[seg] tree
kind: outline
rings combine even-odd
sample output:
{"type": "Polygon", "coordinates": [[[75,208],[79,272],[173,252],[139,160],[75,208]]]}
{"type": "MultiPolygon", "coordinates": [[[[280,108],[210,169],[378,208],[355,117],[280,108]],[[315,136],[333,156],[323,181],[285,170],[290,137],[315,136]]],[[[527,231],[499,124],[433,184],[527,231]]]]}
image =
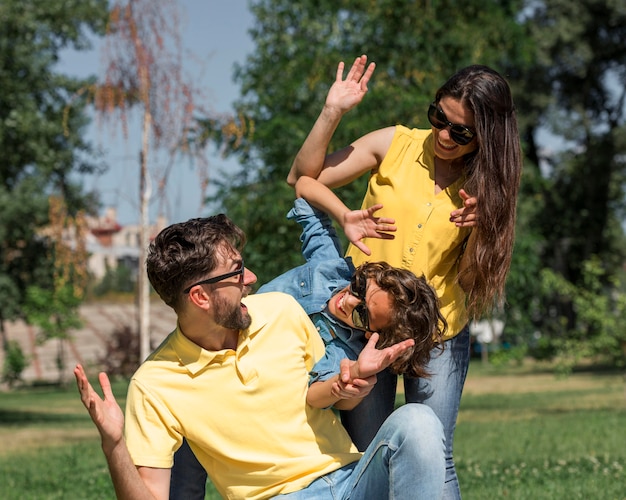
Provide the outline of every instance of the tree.
{"type": "MultiPolygon", "coordinates": [[[[526,160],[519,200],[517,240],[507,290],[505,335],[531,346],[536,332],[584,331],[587,323],[575,297],[585,296],[581,290],[558,294],[548,278],[552,271],[575,287],[585,287],[587,269],[603,269],[592,276],[603,285],[593,290],[610,298],[616,291],[615,279],[624,262],[624,189],[626,133],[623,126],[626,98],[626,14],[621,0],[583,0],[575,4],[567,0],[463,2],[461,9],[455,1],[357,1],[261,0],[250,5],[258,21],[251,33],[258,49],[234,72],[243,94],[236,104],[236,114],[249,132],[236,140],[224,138],[220,122],[206,121],[207,134],[240,159],[244,169],[226,176],[213,200],[245,229],[249,237],[246,260],[258,272],[261,283],[300,263],[296,228],[283,219],[294,193],[283,183],[292,160],[318,114],[339,60],[349,62],[363,52],[379,64],[364,102],[344,118],[329,148],[340,148],[369,130],[396,123],[426,127],[425,110],[437,87],[458,68],[475,62],[490,65],[509,78],[516,103],[526,160]],[[559,147],[549,155],[540,142],[548,130],[559,139],[559,147]]],[[[363,180],[339,191],[349,206],[357,207],[364,189],[363,180]]],[[[619,300],[607,301],[606,310],[614,306],[619,311],[619,300]]],[[[585,330],[592,334],[599,331],[597,326],[585,330]]]]}
{"type": "Polygon", "coordinates": [[[626,16],[622,3],[609,0],[583,0],[574,4],[561,0],[547,0],[535,4],[535,9],[526,21],[538,48],[534,66],[522,79],[525,99],[529,107],[542,110],[539,121],[527,126],[526,135],[535,137],[528,154],[548,166],[546,174],[547,181],[541,194],[545,201],[545,209],[562,216],[557,226],[543,216],[535,219],[547,240],[544,250],[546,264],[574,283],[580,279],[584,262],[594,255],[600,255],[612,270],[620,267],[625,258],[619,227],[625,209],[624,188],[626,162],[623,158],[626,93],[626,16]],[[536,136],[540,134],[539,126],[547,127],[562,145],[550,154],[538,151],[536,136]]]}
{"type": "MultiPolygon", "coordinates": [[[[113,3],[106,41],[105,54],[107,60],[103,83],[95,86],[95,105],[101,116],[112,120],[115,125],[121,121],[127,127],[129,110],[139,108],[141,117],[141,145],[139,153],[140,251],[138,280],[139,312],[140,360],[146,359],[150,351],[150,288],[145,269],[146,259],[150,236],[149,205],[153,195],[152,187],[155,180],[163,191],[174,158],[182,151],[189,151],[184,140],[190,127],[195,109],[197,93],[185,79],[183,72],[178,9],[173,0],[120,0],[113,3]],[[166,163],[159,168],[156,156],[159,151],[165,155],[166,163]]],[[[197,159],[202,160],[199,148],[195,150],[197,159]]]]}
{"type": "MultiPolygon", "coordinates": [[[[320,111],[340,59],[349,64],[357,56],[365,52],[378,66],[364,102],[344,118],[331,143],[331,149],[342,147],[370,130],[397,123],[427,127],[426,110],[437,88],[458,69],[472,63],[483,63],[501,69],[526,57],[523,29],[515,20],[521,1],[470,0],[460,5],[455,1],[343,0],[262,0],[250,5],[257,21],[250,33],[257,48],[242,67],[236,67],[235,76],[242,88],[242,96],[235,105],[235,115],[241,117],[250,132],[239,141],[222,141],[229,151],[238,156],[244,168],[233,175],[226,175],[213,201],[243,227],[249,238],[245,261],[258,272],[259,282],[263,283],[300,262],[297,227],[284,219],[293,198],[293,192],[284,182],[291,163],[320,111]]],[[[364,179],[339,191],[350,207],[358,206],[365,188],[364,179]]],[[[221,140],[219,123],[207,122],[207,127],[214,138],[221,140]]]]}
{"type": "Polygon", "coordinates": [[[87,226],[84,211],[79,211],[75,217],[69,216],[64,201],[57,197],[49,197],[49,226],[39,232],[40,236],[44,237],[51,243],[49,248],[52,276],[52,284],[44,287],[37,283],[29,284],[26,290],[26,298],[24,306],[25,317],[28,322],[40,327],[39,342],[45,342],[51,339],[57,339],[57,366],[59,373],[59,384],[63,385],[66,366],[66,355],[65,348],[72,329],[80,328],[82,324],[78,309],[84,298],[88,280],[86,240],[87,226]]]}
{"type": "Polygon", "coordinates": [[[54,281],[52,257],[53,241],[40,232],[48,223],[49,195],[54,194],[63,199],[69,213],[74,216],[81,209],[95,212],[96,196],[84,192],[75,175],[92,172],[99,168],[94,150],[82,137],[88,120],[85,110],[86,100],[77,100],[66,117],[67,131],[63,128],[65,110],[76,91],[86,85],[88,81],[67,77],[55,69],[61,51],[70,48],[78,50],[89,48],[88,32],[103,33],[106,21],[107,0],[52,0],[45,2],[30,0],[5,0],[0,5],[0,148],[0,286],[0,328],[4,350],[8,343],[3,329],[5,321],[24,317],[28,286],[36,286],[43,290],[52,290],[54,281]]]}
{"type": "MultiPolygon", "coordinates": [[[[512,275],[519,284],[524,273],[535,276],[535,285],[525,291],[519,285],[509,297],[515,298],[512,306],[515,316],[533,320],[528,332],[541,332],[541,352],[548,355],[570,355],[572,342],[587,336],[587,346],[608,346],[603,342],[592,342],[616,333],[607,331],[613,317],[619,314],[619,283],[626,254],[624,231],[626,163],[626,119],[626,13],[622,2],[609,0],[582,0],[575,4],[562,0],[535,2],[525,12],[523,21],[535,42],[534,62],[527,72],[515,71],[519,108],[526,118],[523,132],[527,147],[528,162],[527,182],[522,196],[534,201],[534,208],[526,206],[523,226],[518,233],[526,240],[533,235],[536,251],[531,269],[527,267],[529,256],[519,251],[514,256],[512,275]],[[602,303],[602,310],[608,314],[606,321],[587,321],[588,311],[581,305],[585,303],[602,303]],[[541,149],[539,138],[546,129],[550,130],[558,145],[548,152],[541,149]],[[591,277],[596,301],[588,297],[591,277]],[[534,298],[527,297],[528,290],[532,290],[534,298]]],[[[613,353],[623,357],[620,346],[613,353]]],[[[598,354],[597,350],[587,349],[587,353],[598,354]]]]}

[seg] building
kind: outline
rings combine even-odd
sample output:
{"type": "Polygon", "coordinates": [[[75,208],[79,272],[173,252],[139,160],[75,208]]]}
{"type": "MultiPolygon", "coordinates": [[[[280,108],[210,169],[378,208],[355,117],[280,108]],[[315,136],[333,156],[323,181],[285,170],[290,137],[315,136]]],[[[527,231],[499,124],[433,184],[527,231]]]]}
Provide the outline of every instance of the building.
{"type": "MultiPolygon", "coordinates": [[[[88,267],[91,274],[96,280],[103,279],[108,269],[115,269],[120,265],[124,265],[131,270],[134,279],[136,280],[140,251],[140,225],[133,225],[121,226],[118,222],[115,208],[107,208],[103,216],[86,218],[89,230],[86,245],[89,254],[88,267]]],[[[159,216],[156,223],[151,225],[149,229],[150,241],[167,225],[165,217],[159,216]]]]}

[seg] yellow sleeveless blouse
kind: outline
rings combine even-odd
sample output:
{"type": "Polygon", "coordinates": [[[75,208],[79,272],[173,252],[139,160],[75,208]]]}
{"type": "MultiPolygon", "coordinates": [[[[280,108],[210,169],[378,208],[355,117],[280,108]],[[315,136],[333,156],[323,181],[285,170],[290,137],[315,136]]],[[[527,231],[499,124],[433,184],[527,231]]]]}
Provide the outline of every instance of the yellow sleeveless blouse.
{"type": "Polygon", "coordinates": [[[448,322],[448,329],[445,339],[451,338],[458,334],[467,322],[466,297],[456,279],[464,242],[470,234],[470,228],[458,228],[449,220],[450,212],[462,206],[462,200],[458,193],[465,178],[461,178],[435,196],[433,135],[430,130],[411,129],[398,125],[389,149],[376,173],[370,177],[368,188],[362,204],[362,209],[381,202],[384,206],[376,215],[395,218],[397,229],[394,240],[368,238],[363,241],[372,250],[372,255],[368,257],[351,244],[346,255],[352,257],[355,267],[365,262],[385,261],[394,266],[411,270],[418,276],[423,275],[436,291],[440,301],[441,312],[448,322]]]}

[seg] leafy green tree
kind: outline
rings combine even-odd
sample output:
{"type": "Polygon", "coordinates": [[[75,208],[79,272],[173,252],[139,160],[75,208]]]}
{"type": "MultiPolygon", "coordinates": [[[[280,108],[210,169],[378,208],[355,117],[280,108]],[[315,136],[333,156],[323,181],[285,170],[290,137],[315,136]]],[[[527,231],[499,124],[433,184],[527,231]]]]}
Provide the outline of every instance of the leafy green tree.
{"type": "MultiPolygon", "coordinates": [[[[235,109],[243,136],[225,135],[226,125],[215,119],[204,122],[207,137],[217,140],[227,154],[237,154],[244,168],[225,176],[213,201],[245,229],[249,237],[247,261],[264,282],[300,261],[296,227],[283,219],[294,195],[283,181],[294,157],[319,112],[339,59],[349,64],[355,56],[365,53],[378,64],[365,101],[342,120],[329,148],[340,148],[369,130],[396,123],[426,127],[425,110],[437,87],[459,68],[472,63],[488,64],[507,76],[514,90],[526,159],[518,210],[518,236],[507,290],[506,335],[531,346],[536,332],[549,339],[556,331],[581,328],[581,307],[575,307],[575,293],[557,294],[540,277],[555,273],[574,287],[585,287],[585,263],[598,257],[603,272],[593,293],[610,296],[616,283],[613,278],[624,262],[624,144],[626,14],[621,0],[593,0],[487,1],[456,2],[448,0],[422,2],[390,0],[358,1],[261,0],[250,5],[258,21],[250,32],[258,48],[234,73],[243,90],[235,109]],[[543,149],[542,139],[547,130],[556,137],[560,147],[550,153],[543,149]]],[[[364,192],[364,178],[339,192],[349,206],[357,206],[364,192]]],[[[555,345],[545,352],[565,352],[555,345]]]]}
{"type": "Polygon", "coordinates": [[[87,225],[82,210],[74,217],[68,216],[64,201],[57,197],[49,197],[49,223],[44,232],[51,244],[47,251],[51,254],[52,284],[32,283],[27,286],[25,302],[23,306],[24,316],[28,323],[36,325],[40,328],[39,342],[43,343],[51,339],[57,339],[57,365],[60,385],[65,383],[66,355],[66,345],[71,335],[71,330],[81,327],[82,323],[79,314],[79,307],[84,297],[88,280],[86,240],[87,225]],[[71,235],[71,243],[68,242],[68,235],[71,235]]]}
{"type": "Polygon", "coordinates": [[[543,254],[545,264],[576,284],[581,277],[583,263],[597,253],[609,269],[618,269],[624,260],[625,254],[621,223],[625,209],[624,185],[626,170],[625,148],[626,78],[626,13],[623,2],[611,0],[582,0],[574,4],[563,0],[545,0],[536,4],[525,22],[536,43],[535,65],[523,77],[525,102],[530,108],[541,109],[540,120],[527,126],[526,133],[536,138],[540,133],[538,126],[548,128],[560,144],[556,152],[544,153],[538,150],[537,140],[529,141],[529,155],[545,166],[546,182],[539,194],[543,199],[544,212],[534,219],[546,241],[543,254]]]}
{"type": "MultiPolygon", "coordinates": [[[[88,121],[84,108],[85,103],[75,98],[76,92],[90,82],[60,74],[56,67],[61,51],[72,48],[79,50],[89,48],[88,32],[102,33],[106,24],[107,0],[4,0],[0,5],[0,130],[0,260],[0,323],[24,316],[28,288],[35,286],[42,290],[52,290],[54,286],[53,242],[42,230],[48,223],[49,195],[55,194],[63,198],[70,213],[75,214],[81,209],[95,207],[95,197],[86,195],[77,180],[77,175],[94,171],[99,167],[93,150],[82,136],[88,121]]],[[[4,347],[7,341],[2,327],[4,347]]]]}
{"type": "MultiPolygon", "coordinates": [[[[331,149],[342,147],[371,130],[398,123],[427,128],[426,110],[437,88],[458,69],[471,63],[483,63],[502,69],[527,56],[524,31],[514,18],[521,7],[521,1],[469,0],[461,4],[452,0],[430,1],[382,0],[262,0],[250,4],[257,21],[250,33],[257,48],[235,72],[236,80],[241,84],[242,95],[235,106],[235,115],[241,117],[241,128],[249,132],[242,137],[224,137],[222,124],[214,120],[205,122],[209,137],[220,140],[226,151],[238,155],[244,169],[226,174],[213,201],[243,227],[249,239],[245,258],[262,283],[300,262],[297,226],[284,220],[294,193],[284,182],[294,157],[320,112],[340,59],[349,64],[364,52],[378,65],[367,96],[361,105],[344,118],[331,143],[331,149]]],[[[340,194],[351,207],[359,206],[365,187],[365,178],[341,190],[340,194]]]]}
{"type": "MultiPolygon", "coordinates": [[[[514,71],[519,106],[523,116],[523,132],[528,160],[525,178],[520,203],[520,226],[508,293],[512,317],[526,319],[513,325],[516,335],[538,332],[541,336],[537,355],[560,356],[571,360],[572,344],[617,334],[609,323],[614,314],[606,304],[618,304],[614,297],[622,285],[618,282],[626,255],[623,221],[625,204],[626,142],[626,14],[623,2],[610,0],[582,0],[574,4],[563,0],[546,0],[532,3],[521,18],[534,42],[535,57],[527,72],[514,71]],[[584,297],[588,304],[598,303],[607,315],[607,321],[585,321],[588,311],[582,307],[579,297],[584,297]],[[553,138],[551,150],[541,149],[540,138],[549,129],[553,138]],[[593,298],[589,296],[589,271],[591,261],[594,269],[593,298]],[[525,288],[525,274],[536,281],[525,288]],[[535,253],[531,255],[527,243],[532,239],[535,253]],[[544,286],[548,277],[552,286],[544,286]]],[[[614,345],[614,358],[624,356],[621,347],[614,345]]]]}

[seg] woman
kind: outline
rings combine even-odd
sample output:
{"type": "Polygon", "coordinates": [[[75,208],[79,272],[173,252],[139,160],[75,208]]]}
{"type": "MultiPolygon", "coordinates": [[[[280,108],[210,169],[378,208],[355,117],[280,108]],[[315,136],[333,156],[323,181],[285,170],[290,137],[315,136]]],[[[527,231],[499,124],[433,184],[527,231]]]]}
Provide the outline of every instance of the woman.
{"type": "MultiPolygon", "coordinates": [[[[432,407],[444,425],[446,436],[446,498],[461,498],[453,460],[453,437],[463,387],[469,363],[469,331],[466,322],[502,302],[513,247],[516,203],[522,163],[515,111],[508,84],[497,72],[485,66],[470,66],[456,73],[438,90],[427,114],[431,127],[427,130],[410,129],[400,125],[370,132],[347,147],[331,154],[326,154],[331,138],[343,115],[359,103],[367,92],[367,84],[375,68],[364,55],[357,58],[344,81],[342,62],[338,66],[336,80],[330,89],[323,109],[294,161],[287,180],[292,186],[302,176],[312,177],[331,188],[343,186],[367,172],[370,176],[363,207],[381,204],[380,217],[395,218],[397,230],[393,239],[364,239],[372,254],[366,257],[355,244],[360,238],[353,238],[347,253],[357,266],[366,260],[381,261],[412,270],[417,276],[424,275],[437,292],[442,312],[449,326],[442,353],[434,353],[428,367],[431,379],[404,379],[407,402],[422,402],[432,407]]],[[[343,422],[358,447],[363,450],[386,416],[393,410],[397,377],[381,373],[373,392],[355,411],[343,413],[343,422]]],[[[325,207],[339,221],[347,207],[325,207]]],[[[307,200],[318,207],[324,200],[307,200]]]]}

